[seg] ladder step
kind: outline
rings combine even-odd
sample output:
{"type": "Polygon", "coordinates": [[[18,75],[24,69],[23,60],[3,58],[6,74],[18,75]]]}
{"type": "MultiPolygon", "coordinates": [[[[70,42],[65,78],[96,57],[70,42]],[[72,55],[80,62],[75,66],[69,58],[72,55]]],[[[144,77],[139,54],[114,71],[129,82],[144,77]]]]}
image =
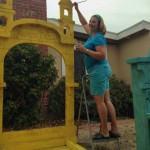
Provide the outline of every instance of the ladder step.
{"type": "MultiPolygon", "coordinates": [[[[96,103],[92,100],[87,100],[87,104],[89,105],[94,104],[96,103]]],[[[85,105],[85,101],[81,102],[85,105]]]]}
{"type": "Polygon", "coordinates": [[[109,139],[104,139],[94,140],[92,141],[96,143],[97,142],[106,142],[113,141],[117,140],[118,142],[119,138],[107,138],[109,139]]]}

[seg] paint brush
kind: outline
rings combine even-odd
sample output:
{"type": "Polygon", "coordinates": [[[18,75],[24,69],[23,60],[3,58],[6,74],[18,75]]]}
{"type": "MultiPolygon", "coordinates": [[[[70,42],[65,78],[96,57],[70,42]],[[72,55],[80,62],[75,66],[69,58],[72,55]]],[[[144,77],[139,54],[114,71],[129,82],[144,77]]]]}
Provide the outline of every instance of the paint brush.
{"type": "Polygon", "coordinates": [[[88,0],[84,0],[82,1],[76,3],[81,3],[86,1],[88,0]]]}

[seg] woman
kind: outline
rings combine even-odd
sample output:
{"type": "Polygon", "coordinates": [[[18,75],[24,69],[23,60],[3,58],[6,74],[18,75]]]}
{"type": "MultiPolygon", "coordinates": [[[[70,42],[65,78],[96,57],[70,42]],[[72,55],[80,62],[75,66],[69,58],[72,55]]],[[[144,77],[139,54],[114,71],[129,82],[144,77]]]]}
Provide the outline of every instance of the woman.
{"type": "Polygon", "coordinates": [[[107,52],[106,41],[104,36],[106,32],[106,30],[103,19],[100,15],[94,15],[90,18],[89,25],[86,20],[80,11],[76,2],[72,5],[74,6],[79,18],[80,22],[85,30],[89,35],[89,37],[87,41],[86,41],[84,45],[77,44],[76,47],[80,51],[84,54],[84,59],[86,68],[90,78],[91,95],[93,95],[97,108],[101,123],[100,130],[100,132],[96,133],[93,137],[93,139],[106,139],[111,137],[115,138],[120,137],[120,136],[117,125],[116,118],[116,113],[113,105],[111,101],[110,100],[109,85],[109,81],[111,73],[111,69],[108,62],[107,57],[107,52]],[[107,120],[108,112],[111,120],[111,131],[108,131],[107,122],[107,120]]]}

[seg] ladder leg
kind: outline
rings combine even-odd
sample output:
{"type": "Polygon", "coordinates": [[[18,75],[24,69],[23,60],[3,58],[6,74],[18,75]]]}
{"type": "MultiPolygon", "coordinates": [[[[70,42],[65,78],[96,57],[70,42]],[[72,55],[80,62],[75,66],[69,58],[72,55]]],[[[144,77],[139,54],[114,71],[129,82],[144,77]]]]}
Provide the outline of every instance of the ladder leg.
{"type": "MultiPolygon", "coordinates": [[[[88,112],[88,108],[87,107],[89,106],[86,106],[86,110],[88,122],[88,124],[90,135],[90,139],[92,150],[94,150],[94,148],[92,136],[92,132],[90,124],[89,113],[88,112]]],[[[87,105],[87,103],[85,101],[86,104],[84,105],[87,105]]]]}
{"type": "Polygon", "coordinates": [[[121,150],[119,138],[117,138],[118,148],[118,150],[121,150]]]}
{"type": "Polygon", "coordinates": [[[83,94],[85,102],[86,112],[88,121],[88,125],[90,134],[90,141],[92,149],[93,150],[94,150],[94,148],[92,136],[92,132],[90,124],[90,119],[89,114],[87,101],[85,91],[83,80],[84,77],[87,77],[85,76],[83,76],[82,81],[83,90],[83,94]]]}

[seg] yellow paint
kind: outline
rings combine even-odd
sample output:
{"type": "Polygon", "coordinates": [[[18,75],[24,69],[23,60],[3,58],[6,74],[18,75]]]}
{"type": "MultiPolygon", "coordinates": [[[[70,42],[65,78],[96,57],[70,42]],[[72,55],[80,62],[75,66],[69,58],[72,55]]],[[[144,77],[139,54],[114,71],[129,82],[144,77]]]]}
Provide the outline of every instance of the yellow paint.
{"type": "Polygon", "coordinates": [[[48,22],[36,19],[22,19],[13,21],[14,10],[12,10],[12,0],[6,0],[6,4],[0,4],[0,16],[4,16],[7,18],[7,22],[5,26],[0,25],[0,150],[33,150],[38,149],[38,150],[42,149],[51,150],[86,150],[77,144],[76,130],[76,126],[74,124],[74,87],[78,87],[78,83],[74,83],[74,44],[76,43],[73,32],[74,28],[74,22],[72,19],[72,4],[70,0],[60,0],[59,4],[60,6],[60,12],[59,27],[53,24],[48,22]],[[65,115],[66,113],[65,121],[65,125],[63,126],[47,128],[27,130],[20,131],[6,132],[2,131],[3,127],[2,123],[3,117],[3,90],[6,85],[4,79],[4,60],[6,55],[10,49],[16,45],[22,43],[29,43],[40,44],[45,45],[51,47],[57,51],[61,54],[65,62],[66,66],[66,102],[65,115]],[[63,13],[67,11],[67,15],[63,13]]]}

